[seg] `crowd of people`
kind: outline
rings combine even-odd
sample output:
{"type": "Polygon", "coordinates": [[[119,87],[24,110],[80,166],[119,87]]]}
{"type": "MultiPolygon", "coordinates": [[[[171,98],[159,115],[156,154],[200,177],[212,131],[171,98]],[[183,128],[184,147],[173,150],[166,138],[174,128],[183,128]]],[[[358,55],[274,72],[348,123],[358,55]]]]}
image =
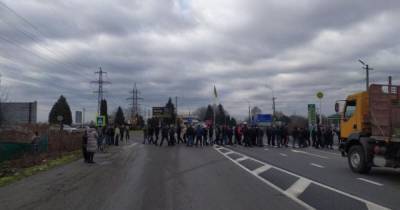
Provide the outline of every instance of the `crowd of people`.
{"type": "MultiPolygon", "coordinates": [[[[333,141],[336,131],[328,126],[317,126],[310,130],[305,127],[295,127],[290,130],[287,125],[275,125],[264,127],[260,127],[256,125],[247,126],[247,122],[236,126],[220,125],[216,126],[215,131],[212,125],[199,124],[195,125],[187,124],[174,126],[165,124],[160,126],[148,125],[143,128],[144,139],[142,144],[153,144],[161,147],[165,143],[169,146],[173,146],[177,144],[184,144],[189,147],[200,147],[214,145],[241,145],[245,147],[258,147],[269,146],[281,148],[282,147],[289,147],[289,140],[291,140],[293,149],[295,147],[302,148],[312,146],[316,148],[324,148],[333,149],[333,141]],[[266,144],[263,142],[266,137],[266,144]]],[[[82,140],[82,150],[85,163],[94,163],[93,159],[95,151],[105,152],[105,146],[118,145],[122,142],[128,143],[129,137],[129,128],[126,126],[110,126],[96,129],[88,127],[85,131],[82,140]]]]}
{"type": "Polygon", "coordinates": [[[105,152],[105,145],[110,146],[112,145],[119,146],[119,143],[125,141],[127,144],[130,137],[129,132],[129,128],[126,126],[115,125],[117,126],[109,126],[95,129],[94,127],[87,127],[82,138],[82,151],[85,163],[96,163],[93,161],[94,153],[97,151],[101,152],[105,152]]]}
{"type": "Polygon", "coordinates": [[[207,146],[215,144],[220,145],[241,145],[247,147],[251,147],[255,146],[262,147],[264,146],[289,147],[289,139],[292,143],[292,147],[298,147],[300,148],[312,146],[316,148],[324,148],[333,149],[333,141],[336,131],[328,126],[317,126],[310,130],[308,128],[294,127],[290,131],[287,125],[276,125],[264,127],[260,127],[256,125],[248,126],[246,122],[237,126],[220,125],[216,126],[215,133],[212,125],[199,124],[194,126],[190,124],[173,126],[173,125],[153,125],[146,126],[143,130],[144,137],[143,144],[153,144],[159,146],[163,146],[165,141],[168,146],[173,146],[177,144],[185,144],[190,147],[195,146],[207,146]],[[265,137],[267,144],[264,144],[265,137]]]}

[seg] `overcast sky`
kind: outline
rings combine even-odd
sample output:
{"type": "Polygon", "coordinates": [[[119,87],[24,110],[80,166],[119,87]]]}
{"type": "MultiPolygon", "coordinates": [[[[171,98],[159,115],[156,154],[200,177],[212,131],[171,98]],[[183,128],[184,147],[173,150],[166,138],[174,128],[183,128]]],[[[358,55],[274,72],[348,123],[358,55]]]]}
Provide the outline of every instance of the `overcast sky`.
{"type": "Polygon", "coordinates": [[[277,109],[289,114],[306,114],[308,103],[318,103],[315,93],[322,90],[325,94],[322,111],[326,114],[333,113],[334,100],[343,99],[347,94],[365,89],[365,74],[357,60],[362,59],[371,65],[375,70],[371,72],[371,82],[386,83],[388,75],[392,75],[396,83],[400,80],[400,0],[338,0],[332,1],[310,0],[114,0],[107,1],[89,0],[56,1],[52,0],[0,0],[0,36],[0,72],[2,76],[2,89],[7,88],[10,101],[38,101],[39,121],[46,121],[50,108],[61,94],[65,95],[73,111],[86,108],[89,118],[94,117],[97,107],[96,85],[90,83],[99,67],[108,72],[105,78],[113,84],[105,86],[106,96],[111,110],[119,106],[128,107],[127,97],[135,82],[142,93],[144,108],[165,104],[169,96],[178,96],[180,112],[188,112],[212,102],[213,83],[217,88],[220,101],[229,113],[240,118],[246,115],[248,104],[259,107],[266,113],[271,112],[272,88],[277,98],[277,109]]]}

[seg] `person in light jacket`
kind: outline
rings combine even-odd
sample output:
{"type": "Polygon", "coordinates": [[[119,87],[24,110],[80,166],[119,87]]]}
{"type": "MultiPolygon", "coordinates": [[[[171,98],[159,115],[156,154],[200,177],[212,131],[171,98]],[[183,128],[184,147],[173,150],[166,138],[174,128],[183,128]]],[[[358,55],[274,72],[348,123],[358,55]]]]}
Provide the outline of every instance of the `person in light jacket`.
{"type": "Polygon", "coordinates": [[[89,128],[87,132],[87,144],[86,148],[87,152],[88,163],[96,163],[93,161],[94,155],[95,151],[96,153],[97,147],[97,142],[98,136],[97,131],[93,128],[89,128]]]}

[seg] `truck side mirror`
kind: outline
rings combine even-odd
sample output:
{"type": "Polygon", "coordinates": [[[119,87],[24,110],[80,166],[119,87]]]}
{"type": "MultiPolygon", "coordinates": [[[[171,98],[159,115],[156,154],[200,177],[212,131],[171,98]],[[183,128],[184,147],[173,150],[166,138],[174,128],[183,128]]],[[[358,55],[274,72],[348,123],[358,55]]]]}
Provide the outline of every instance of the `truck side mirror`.
{"type": "Polygon", "coordinates": [[[335,112],[338,113],[339,113],[340,109],[340,105],[337,101],[335,104],[335,112]]]}

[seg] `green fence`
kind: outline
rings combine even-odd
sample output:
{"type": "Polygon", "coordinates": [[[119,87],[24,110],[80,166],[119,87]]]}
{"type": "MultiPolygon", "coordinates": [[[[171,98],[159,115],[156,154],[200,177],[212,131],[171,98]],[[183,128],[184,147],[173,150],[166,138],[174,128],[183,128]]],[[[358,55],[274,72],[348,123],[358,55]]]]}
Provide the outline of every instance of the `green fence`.
{"type": "Polygon", "coordinates": [[[48,137],[46,136],[42,136],[35,146],[34,144],[26,143],[20,143],[4,142],[0,142],[0,162],[7,160],[10,160],[18,158],[24,155],[25,154],[37,154],[45,152],[49,151],[48,150],[48,137]]]}

